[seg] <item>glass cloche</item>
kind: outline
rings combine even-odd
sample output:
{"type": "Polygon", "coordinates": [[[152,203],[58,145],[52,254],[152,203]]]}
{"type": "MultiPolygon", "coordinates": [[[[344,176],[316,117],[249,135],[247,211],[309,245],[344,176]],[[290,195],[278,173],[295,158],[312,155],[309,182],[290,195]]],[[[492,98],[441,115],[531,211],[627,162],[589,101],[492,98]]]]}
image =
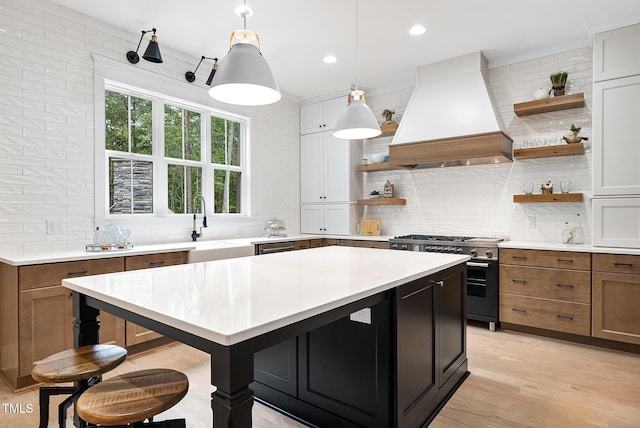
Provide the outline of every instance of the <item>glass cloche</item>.
{"type": "Polygon", "coordinates": [[[265,228],[264,226],[263,236],[272,237],[286,237],[287,233],[285,224],[286,223],[282,220],[275,217],[265,222],[265,228]]]}

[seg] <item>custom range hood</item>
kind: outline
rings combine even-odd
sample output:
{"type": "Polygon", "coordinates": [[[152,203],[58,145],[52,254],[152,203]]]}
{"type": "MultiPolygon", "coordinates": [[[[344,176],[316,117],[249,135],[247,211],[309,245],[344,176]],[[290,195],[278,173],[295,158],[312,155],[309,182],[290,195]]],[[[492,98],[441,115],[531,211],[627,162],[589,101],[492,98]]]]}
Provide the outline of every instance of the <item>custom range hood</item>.
{"type": "Polygon", "coordinates": [[[415,89],[392,142],[389,147],[390,163],[401,166],[415,166],[422,168],[486,164],[512,161],[512,140],[503,130],[503,126],[492,101],[487,82],[487,61],[481,51],[437,63],[423,66],[418,69],[415,89]]]}

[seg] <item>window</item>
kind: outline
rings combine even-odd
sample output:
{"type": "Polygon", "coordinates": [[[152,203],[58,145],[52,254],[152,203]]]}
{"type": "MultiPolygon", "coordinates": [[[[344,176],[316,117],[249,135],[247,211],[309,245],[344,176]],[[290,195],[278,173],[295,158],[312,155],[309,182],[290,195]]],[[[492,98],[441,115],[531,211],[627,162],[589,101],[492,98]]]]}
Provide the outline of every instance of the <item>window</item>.
{"type": "Polygon", "coordinates": [[[208,213],[246,215],[243,189],[248,189],[246,151],[246,119],[187,101],[112,82],[104,81],[104,168],[105,216],[134,216],[142,214],[157,216],[168,216],[202,212],[202,202],[196,195],[203,195],[207,203],[208,213]]]}

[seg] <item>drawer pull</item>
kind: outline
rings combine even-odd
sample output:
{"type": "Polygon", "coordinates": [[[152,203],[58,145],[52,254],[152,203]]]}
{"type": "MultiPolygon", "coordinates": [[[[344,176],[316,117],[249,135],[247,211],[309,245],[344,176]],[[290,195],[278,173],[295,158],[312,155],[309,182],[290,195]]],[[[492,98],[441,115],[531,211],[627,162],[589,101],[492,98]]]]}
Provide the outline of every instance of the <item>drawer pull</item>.
{"type": "Polygon", "coordinates": [[[557,287],[562,287],[571,288],[575,287],[571,284],[557,284],[557,287]]]}
{"type": "Polygon", "coordinates": [[[441,281],[430,281],[435,285],[440,286],[441,288],[445,285],[443,280],[439,280],[441,281]]]}
{"type": "Polygon", "coordinates": [[[518,279],[512,279],[512,282],[517,283],[527,283],[527,281],[526,280],[518,279]]]}
{"type": "Polygon", "coordinates": [[[631,267],[634,265],[631,263],[626,263],[614,262],[614,266],[620,266],[631,267]]]}
{"type": "Polygon", "coordinates": [[[527,256],[514,255],[513,257],[512,255],[512,259],[527,259],[527,256]]]}
{"type": "Polygon", "coordinates": [[[165,264],[165,261],[163,260],[159,260],[161,261],[153,261],[149,263],[152,266],[157,266],[165,264]]]}
{"type": "Polygon", "coordinates": [[[81,271],[76,271],[68,272],[68,275],[71,276],[86,275],[88,272],[88,270],[85,270],[81,271]]]}
{"type": "Polygon", "coordinates": [[[525,313],[528,312],[524,309],[516,308],[512,308],[512,311],[521,313],[525,313]]]}
{"type": "Polygon", "coordinates": [[[560,262],[573,263],[573,260],[571,259],[557,259],[558,262],[560,262]]]}
{"type": "Polygon", "coordinates": [[[559,314],[557,316],[558,319],[573,320],[573,316],[569,315],[565,315],[559,314]]]}

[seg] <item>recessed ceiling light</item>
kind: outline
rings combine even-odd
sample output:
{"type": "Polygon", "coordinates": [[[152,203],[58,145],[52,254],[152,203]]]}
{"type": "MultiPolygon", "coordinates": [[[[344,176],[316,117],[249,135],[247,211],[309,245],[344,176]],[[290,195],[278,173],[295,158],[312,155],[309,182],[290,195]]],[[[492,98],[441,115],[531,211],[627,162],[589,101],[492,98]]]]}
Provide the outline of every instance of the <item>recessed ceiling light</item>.
{"type": "Polygon", "coordinates": [[[420,25],[414,25],[409,31],[410,34],[415,36],[423,34],[426,32],[426,28],[424,26],[420,25]]]}
{"type": "Polygon", "coordinates": [[[337,58],[336,57],[332,55],[329,55],[323,58],[323,62],[328,64],[332,64],[337,62],[337,58]]]}

